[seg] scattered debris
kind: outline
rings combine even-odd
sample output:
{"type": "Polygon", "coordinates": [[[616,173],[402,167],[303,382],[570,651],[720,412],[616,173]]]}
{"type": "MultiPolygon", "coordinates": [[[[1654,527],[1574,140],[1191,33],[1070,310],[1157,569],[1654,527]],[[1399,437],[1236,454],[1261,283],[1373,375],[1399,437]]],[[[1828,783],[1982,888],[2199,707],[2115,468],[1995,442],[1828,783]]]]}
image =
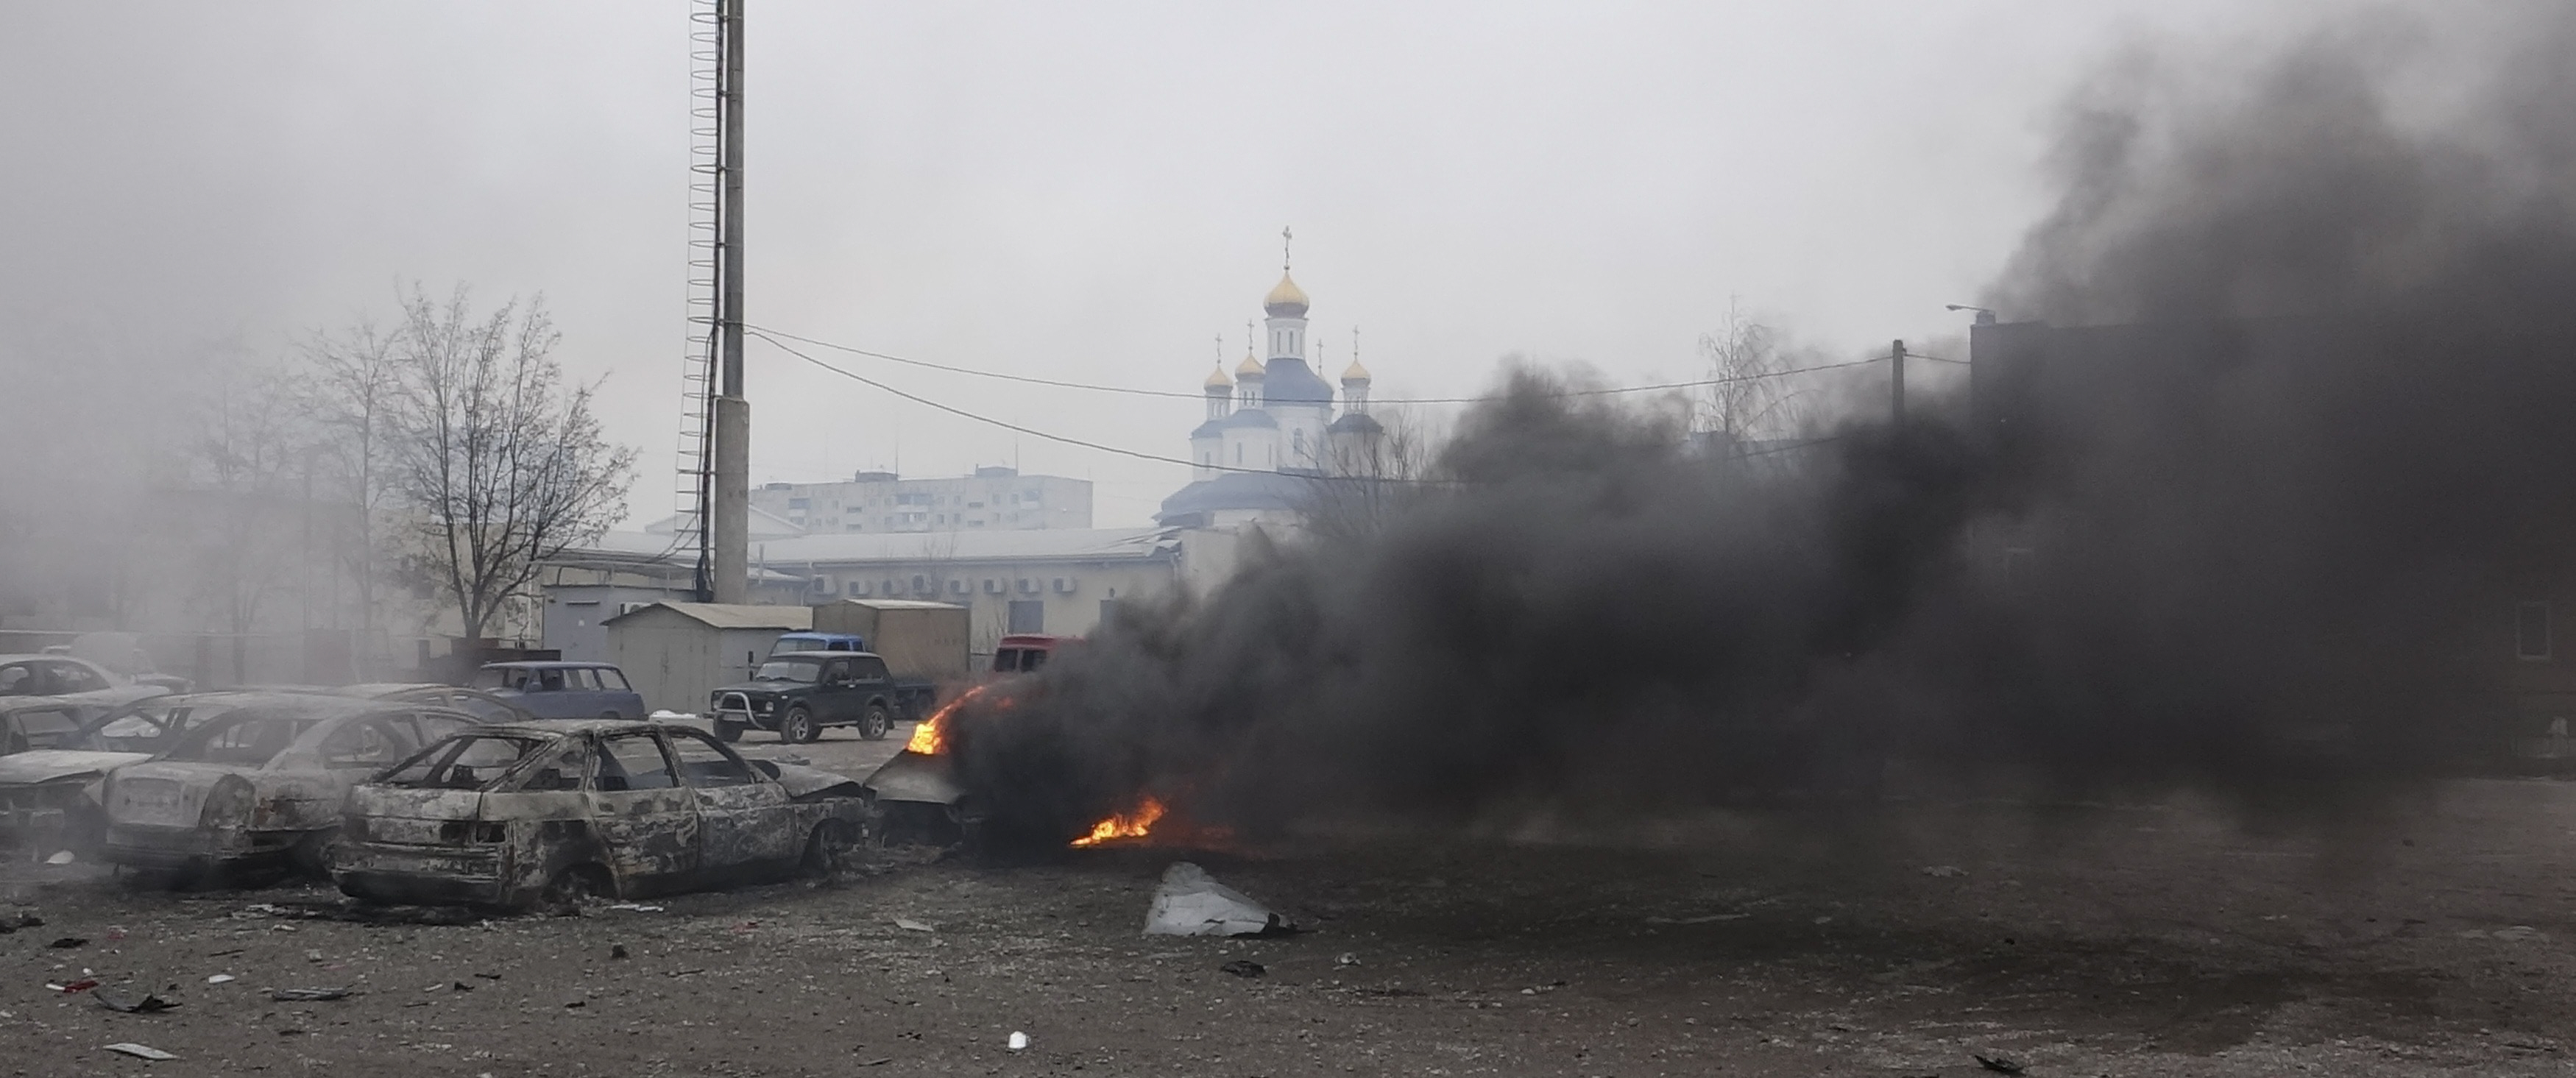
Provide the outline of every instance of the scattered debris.
{"type": "Polygon", "coordinates": [[[879,1058],[868,1060],[858,1065],[863,1067],[874,1067],[889,1064],[894,1061],[892,1057],[879,1057],[879,1058]]]}
{"type": "Polygon", "coordinates": [[[50,990],[66,994],[82,992],[97,987],[101,982],[95,979],[84,978],[63,984],[56,984],[48,983],[45,987],[50,990]]]}
{"type": "Polygon", "coordinates": [[[1242,978],[1257,978],[1266,974],[1266,967],[1259,963],[1247,960],[1233,960],[1219,966],[1220,971],[1242,978]]]}
{"type": "Polygon", "coordinates": [[[893,923],[897,928],[908,931],[927,932],[935,932],[934,927],[930,924],[915,920],[897,917],[893,919],[893,923]]]}
{"type": "Polygon", "coordinates": [[[1341,966],[1355,966],[1361,963],[1355,952],[1345,952],[1336,957],[1336,965],[1341,966]]]}
{"type": "Polygon", "coordinates": [[[174,1054],[137,1043],[121,1042],[104,1046],[104,1050],[147,1060],[158,1061],[174,1060],[179,1057],[174,1054]]]}
{"type": "Polygon", "coordinates": [[[1285,934],[1296,931],[1295,925],[1252,899],[1213,880],[1198,866],[1189,862],[1176,862],[1167,870],[1149,908],[1144,934],[1241,936],[1285,934]]]}
{"type": "Polygon", "coordinates": [[[280,1002],[305,1002],[339,1000],[348,998],[356,992],[353,988],[336,987],[332,988],[286,988],[272,989],[269,994],[270,1000],[280,1002]]]}
{"type": "Polygon", "coordinates": [[[1006,1041],[1009,1050],[1015,1052],[1025,1050],[1031,1043],[1032,1039],[1024,1032],[1014,1031],[1009,1036],[1006,1041]]]}
{"type": "Polygon", "coordinates": [[[1998,1057],[1992,1058],[1972,1053],[1972,1056],[1984,1069],[2008,1075],[2023,1075],[2026,1069],[2024,1065],[2006,1058],[1998,1057]]]}
{"type": "Polygon", "coordinates": [[[45,923],[42,918],[32,914],[20,914],[13,917],[0,917],[0,934],[9,934],[21,929],[40,927],[45,923]]]}
{"type": "Polygon", "coordinates": [[[1922,873],[1927,876],[1935,878],[1953,878],[1962,877],[1967,874],[1965,869],[1952,865],[1936,865],[1923,868],[1922,873]]]}
{"type": "Polygon", "coordinates": [[[98,1004],[111,1010],[126,1013],[156,1013],[174,1008],[180,1005],[149,993],[137,1000],[129,1000],[110,989],[101,988],[93,993],[93,998],[98,1004]]]}
{"type": "Polygon", "coordinates": [[[612,960],[624,960],[630,957],[629,949],[624,944],[613,944],[609,955],[612,960]]]}
{"type": "Polygon", "coordinates": [[[237,979],[234,975],[220,973],[206,977],[206,983],[212,985],[228,983],[237,979]]]}
{"type": "Polygon", "coordinates": [[[76,856],[74,851],[66,849],[57,852],[47,858],[45,863],[52,865],[65,865],[74,863],[76,856]]]}
{"type": "Polygon", "coordinates": [[[87,938],[66,936],[58,938],[49,943],[48,947],[54,949],[72,949],[85,946],[91,941],[87,938]]]}
{"type": "Polygon", "coordinates": [[[2547,938],[2546,933],[2526,925],[2516,925],[2495,930],[2489,934],[2492,939],[2510,942],[2520,942],[2547,938]]]}
{"type": "Polygon", "coordinates": [[[1745,912],[1725,913],[1701,915],[1683,918],[1673,918],[1658,916],[1650,916],[1645,919],[1646,923],[1656,925],[1695,925],[1736,920],[1748,918],[1752,915],[1745,912]]]}
{"type": "Polygon", "coordinates": [[[660,905],[648,905],[632,903],[620,903],[607,906],[606,909],[639,912],[665,912],[667,907],[660,905]]]}

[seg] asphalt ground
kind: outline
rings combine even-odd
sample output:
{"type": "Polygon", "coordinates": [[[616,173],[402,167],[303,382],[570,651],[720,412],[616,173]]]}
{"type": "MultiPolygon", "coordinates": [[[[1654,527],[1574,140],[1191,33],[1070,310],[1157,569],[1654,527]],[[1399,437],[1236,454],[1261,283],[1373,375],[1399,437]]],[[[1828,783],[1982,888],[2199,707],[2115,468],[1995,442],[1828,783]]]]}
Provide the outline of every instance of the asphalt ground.
{"type": "MultiPolygon", "coordinates": [[[[2045,1075],[2558,1075],[2576,1072],[2576,783],[2480,780],[2451,783],[2353,830],[2257,829],[2191,797],[2103,805],[1924,796],[1833,821],[1763,812],[1715,812],[1603,830],[1527,818],[1460,837],[1382,829],[1306,835],[1258,849],[1103,848],[1008,864],[900,848],[835,881],[762,885],[561,917],[482,918],[448,911],[355,912],[317,884],[179,894],[130,890],[92,866],[11,865],[0,876],[0,916],[42,919],[0,938],[0,1074],[648,1075],[1213,1074],[1243,1075],[1984,1075],[1978,1053],[2045,1075]],[[1139,928],[1160,873],[1184,857],[1297,920],[1307,932],[1257,941],[1143,936],[1139,928]],[[88,979],[122,1000],[158,993],[176,1009],[132,1015],[45,986],[88,979]],[[279,988],[351,988],[345,1000],[277,1002],[279,988]],[[153,1063],[104,1050],[137,1042],[179,1057],[153,1063]]],[[[744,745],[860,774],[901,742],[868,743],[840,730],[814,746],[744,745]]]]}

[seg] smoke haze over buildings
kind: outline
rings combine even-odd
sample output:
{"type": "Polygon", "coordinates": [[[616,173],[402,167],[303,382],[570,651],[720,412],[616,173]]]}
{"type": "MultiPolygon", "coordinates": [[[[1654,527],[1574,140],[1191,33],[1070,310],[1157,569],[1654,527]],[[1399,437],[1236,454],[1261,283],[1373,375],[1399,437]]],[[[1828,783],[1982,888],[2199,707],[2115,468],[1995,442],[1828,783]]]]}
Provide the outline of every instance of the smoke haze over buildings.
{"type": "Polygon", "coordinates": [[[1523,370],[1465,419],[1411,505],[1373,538],[1284,547],[1213,597],[1128,619],[1063,659],[1011,714],[967,717],[958,740],[966,770],[1012,825],[1058,828],[1149,790],[1219,821],[1262,824],[1363,807],[1458,818],[1529,804],[1696,805],[1746,785],[1853,786],[1888,752],[2013,769],[2055,784],[2206,783],[2252,803],[2279,799],[2317,773],[2369,791],[2494,744],[2565,698],[2516,638],[2518,607],[2563,592],[2576,510],[2576,423],[2576,186],[2576,13],[2537,4],[2468,30],[2379,17],[2332,22],[2280,49],[2216,64],[2142,44],[2069,101],[2051,168],[2062,195],[1991,293],[2007,324],[1979,329],[1976,399],[1932,401],[1901,426],[1849,417],[1802,449],[1722,464],[1696,452],[1673,413],[1558,396],[1559,379],[1523,370]]]}

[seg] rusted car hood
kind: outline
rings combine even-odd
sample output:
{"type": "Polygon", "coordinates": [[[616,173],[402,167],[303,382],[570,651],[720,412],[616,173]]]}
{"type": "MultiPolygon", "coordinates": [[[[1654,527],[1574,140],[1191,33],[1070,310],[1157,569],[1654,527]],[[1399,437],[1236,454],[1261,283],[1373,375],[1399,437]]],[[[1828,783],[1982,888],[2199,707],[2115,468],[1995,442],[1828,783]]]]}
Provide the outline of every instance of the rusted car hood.
{"type": "Polygon", "coordinates": [[[952,762],[945,755],[928,755],[906,751],[897,754],[869,777],[865,784],[879,802],[914,802],[946,805],[953,804],[963,796],[964,790],[956,781],[952,762]]]}
{"type": "Polygon", "coordinates": [[[0,757],[0,786],[32,785],[78,778],[92,778],[150,758],[150,754],[56,749],[32,751],[0,757]]]}

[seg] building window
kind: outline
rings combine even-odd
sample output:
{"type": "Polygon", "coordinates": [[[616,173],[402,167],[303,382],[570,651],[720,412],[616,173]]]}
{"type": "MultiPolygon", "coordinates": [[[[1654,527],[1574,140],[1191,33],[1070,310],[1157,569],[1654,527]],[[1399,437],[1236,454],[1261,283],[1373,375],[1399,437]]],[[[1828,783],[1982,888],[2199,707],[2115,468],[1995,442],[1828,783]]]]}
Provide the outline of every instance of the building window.
{"type": "Polygon", "coordinates": [[[1292,432],[1292,459],[1303,459],[1307,455],[1306,432],[1301,428],[1292,432]]]}
{"type": "Polygon", "coordinates": [[[1007,632],[1015,634],[1035,634],[1044,632],[1044,604],[1042,600],[1011,600],[1008,605],[1007,632]]]}
{"type": "Polygon", "coordinates": [[[1241,443],[1237,443],[1235,447],[1235,463],[1239,465],[1243,463],[1243,447],[1241,443]]]}
{"type": "Polygon", "coordinates": [[[2550,604],[2546,602],[2524,602],[2517,605],[2516,622],[2516,649],[2518,657],[2525,660],[2548,660],[2552,655],[2550,604]]]}

